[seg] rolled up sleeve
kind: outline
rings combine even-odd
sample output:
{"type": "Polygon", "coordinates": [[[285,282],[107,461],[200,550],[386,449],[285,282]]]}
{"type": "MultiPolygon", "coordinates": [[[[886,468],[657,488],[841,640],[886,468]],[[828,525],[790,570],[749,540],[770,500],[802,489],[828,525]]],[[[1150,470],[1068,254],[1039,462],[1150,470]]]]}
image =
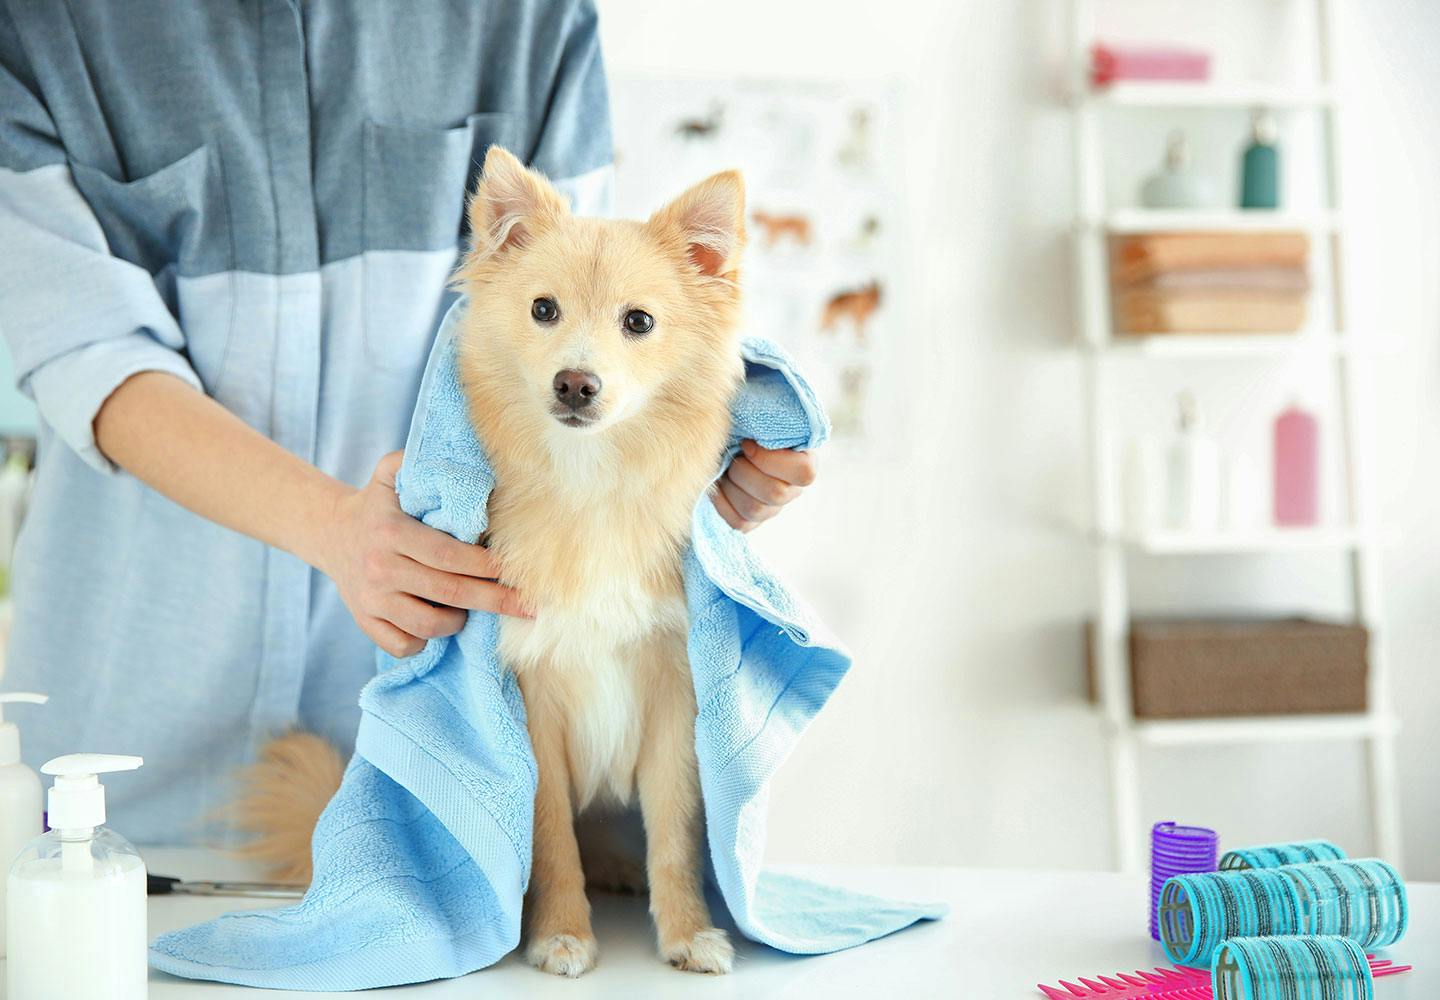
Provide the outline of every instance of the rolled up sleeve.
{"type": "Polygon", "coordinates": [[[140,371],[167,371],[199,389],[202,384],[183,354],[184,336],[146,269],[111,254],[99,222],[76,185],[54,126],[22,67],[13,65],[14,49],[0,44],[0,330],[12,355],[17,386],[34,400],[40,416],[66,444],[98,471],[114,470],[95,444],[93,420],[108,396],[125,380],[140,371]]]}

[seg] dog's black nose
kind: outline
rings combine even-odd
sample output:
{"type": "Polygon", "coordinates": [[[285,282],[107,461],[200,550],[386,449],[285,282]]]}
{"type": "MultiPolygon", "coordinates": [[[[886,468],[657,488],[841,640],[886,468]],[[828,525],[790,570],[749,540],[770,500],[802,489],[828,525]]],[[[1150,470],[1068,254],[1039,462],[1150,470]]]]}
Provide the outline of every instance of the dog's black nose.
{"type": "Polygon", "coordinates": [[[601,380],[595,373],[569,369],[556,373],[553,382],[553,389],[558,400],[572,410],[579,410],[589,406],[600,393],[602,386],[601,380]]]}

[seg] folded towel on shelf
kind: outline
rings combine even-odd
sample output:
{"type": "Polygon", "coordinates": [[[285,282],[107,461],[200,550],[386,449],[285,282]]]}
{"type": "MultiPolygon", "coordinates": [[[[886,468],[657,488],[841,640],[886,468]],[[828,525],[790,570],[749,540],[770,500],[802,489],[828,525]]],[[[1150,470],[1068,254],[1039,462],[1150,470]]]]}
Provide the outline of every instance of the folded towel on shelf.
{"type": "MultiPolygon", "coordinates": [[[[302,902],[279,910],[239,912],[157,938],[150,951],[153,967],[180,976],[283,989],[354,990],[459,976],[492,964],[516,947],[531,858],[531,822],[536,775],[517,681],[498,663],[496,616],[473,612],[460,634],[430,641],[421,653],[400,661],[379,653],[380,674],[364,689],[357,752],[313,837],[315,879],[302,902]]],[[[704,497],[695,507],[684,572],[690,619],[689,650],[699,708],[696,733],[711,874],[737,928],[747,937],[794,954],[820,954],[854,946],[944,913],[944,906],[883,900],[761,870],[769,780],[848,668],[850,657],[819,621],[751,552],[744,536],[728,527],[704,497]]],[[[495,475],[471,427],[456,369],[453,337],[462,299],[443,323],[427,369],[398,481],[403,509],[427,523],[471,543],[481,536],[495,475]]],[[[763,339],[744,341],[747,379],[732,408],[732,452],[743,437],[773,448],[817,446],[829,431],[815,394],[779,349],[763,339]]]]}
{"type": "Polygon", "coordinates": [[[1231,232],[1201,233],[1161,232],[1117,237],[1111,243],[1111,277],[1114,282],[1127,285],[1146,281],[1171,272],[1202,270],[1221,270],[1243,268],[1292,269],[1305,270],[1308,258],[1309,240],[1304,233],[1265,233],[1231,232]]]}
{"type": "Polygon", "coordinates": [[[1210,78],[1210,55],[1202,51],[1171,47],[1095,43],[1091,49],[1091,76],[1093,84],[1098,87],[1117,82],[1134,81],[1170,81],[1202,82],[1210,78]]]}
{"type": "Polygon", "coordinates": [[[1120,334],[1178,333],[1289,333],[1299,331],[1305,324],[1308,300],[1303,292],[1274,292],[1240,289],[1196,289],[1162,290],[1141,287],[1118,289],[1114,297],[1115,326],[1120,334]]]}
{"type": "Polygon", "coordinates": [[[1310,289],[1308,273],[1303,268],[1284,268],[1260,267],[1256,268],[1227,268],[1168,271],[1127,287],[1167,291],[1240,291],[1273,293],[1278,292],[1303,293],[1310,289]]]}

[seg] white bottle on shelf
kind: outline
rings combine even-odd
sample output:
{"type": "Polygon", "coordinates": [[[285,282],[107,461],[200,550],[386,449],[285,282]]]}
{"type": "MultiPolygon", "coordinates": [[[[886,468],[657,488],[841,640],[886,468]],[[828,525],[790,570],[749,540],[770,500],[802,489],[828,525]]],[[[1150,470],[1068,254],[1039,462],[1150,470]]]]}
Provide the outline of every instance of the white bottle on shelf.
{"type": "Polygon", "coordinates": [[[1203,428],[1197,402],[1191,392],[1181,394],[1179,405],[1179,431],[1170,447],[1166,463],[1167,528],[1177,531],[1194,532],[1213,532],[1219,527],[1220,499],[1220,461],[1218,444],[1203,428]]]}
{"type": "MultiPolygon", "coordinates": [[[[19,702],[42,704],[48,701],[47,695],[25,692],[0,692],[0,857],[6,870],[25,846],[44,831],[42,786],[38,774],[21,762],[21,746],[18,726],[4,719],[2,705],[19,702]]],[[[0,887],[0,957],[4,957],[4,889],[0,887]]]]}
{"type": "Polygon", "coordinates": [[[54,1000],[58,998],[104,998],[108,1000],[145,1000],[148,987],[146,870],[140,855],[127,840],[102,825],[105,819],[104,789],[98,774],[139,768],[141,757],[100,754],[71,754],[48,761],[41,770],[57,777],[48,798],[51,831],[33,839],[12,863],[7,880],[7,1000],[54,1000]]]}

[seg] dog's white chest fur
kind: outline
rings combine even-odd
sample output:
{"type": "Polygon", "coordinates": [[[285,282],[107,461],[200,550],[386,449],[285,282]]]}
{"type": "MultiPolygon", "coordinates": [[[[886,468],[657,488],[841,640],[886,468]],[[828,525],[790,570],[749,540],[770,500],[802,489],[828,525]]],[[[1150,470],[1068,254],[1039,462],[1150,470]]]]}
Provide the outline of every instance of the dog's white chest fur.
{"type": "Polygon", "coordinates": [[[682,663],[688,616],[681,593],[657,599],[625,574],[617,574],[573,605],[542,610],[534,621],[504,619],[499,636],[502,661],[525,680],[528,711],[562,712],[576,807],[583,808],[599,796],[626,803],[631,798],[653,669],[673,669],[675,644],[679,645],[682,663]]]}

